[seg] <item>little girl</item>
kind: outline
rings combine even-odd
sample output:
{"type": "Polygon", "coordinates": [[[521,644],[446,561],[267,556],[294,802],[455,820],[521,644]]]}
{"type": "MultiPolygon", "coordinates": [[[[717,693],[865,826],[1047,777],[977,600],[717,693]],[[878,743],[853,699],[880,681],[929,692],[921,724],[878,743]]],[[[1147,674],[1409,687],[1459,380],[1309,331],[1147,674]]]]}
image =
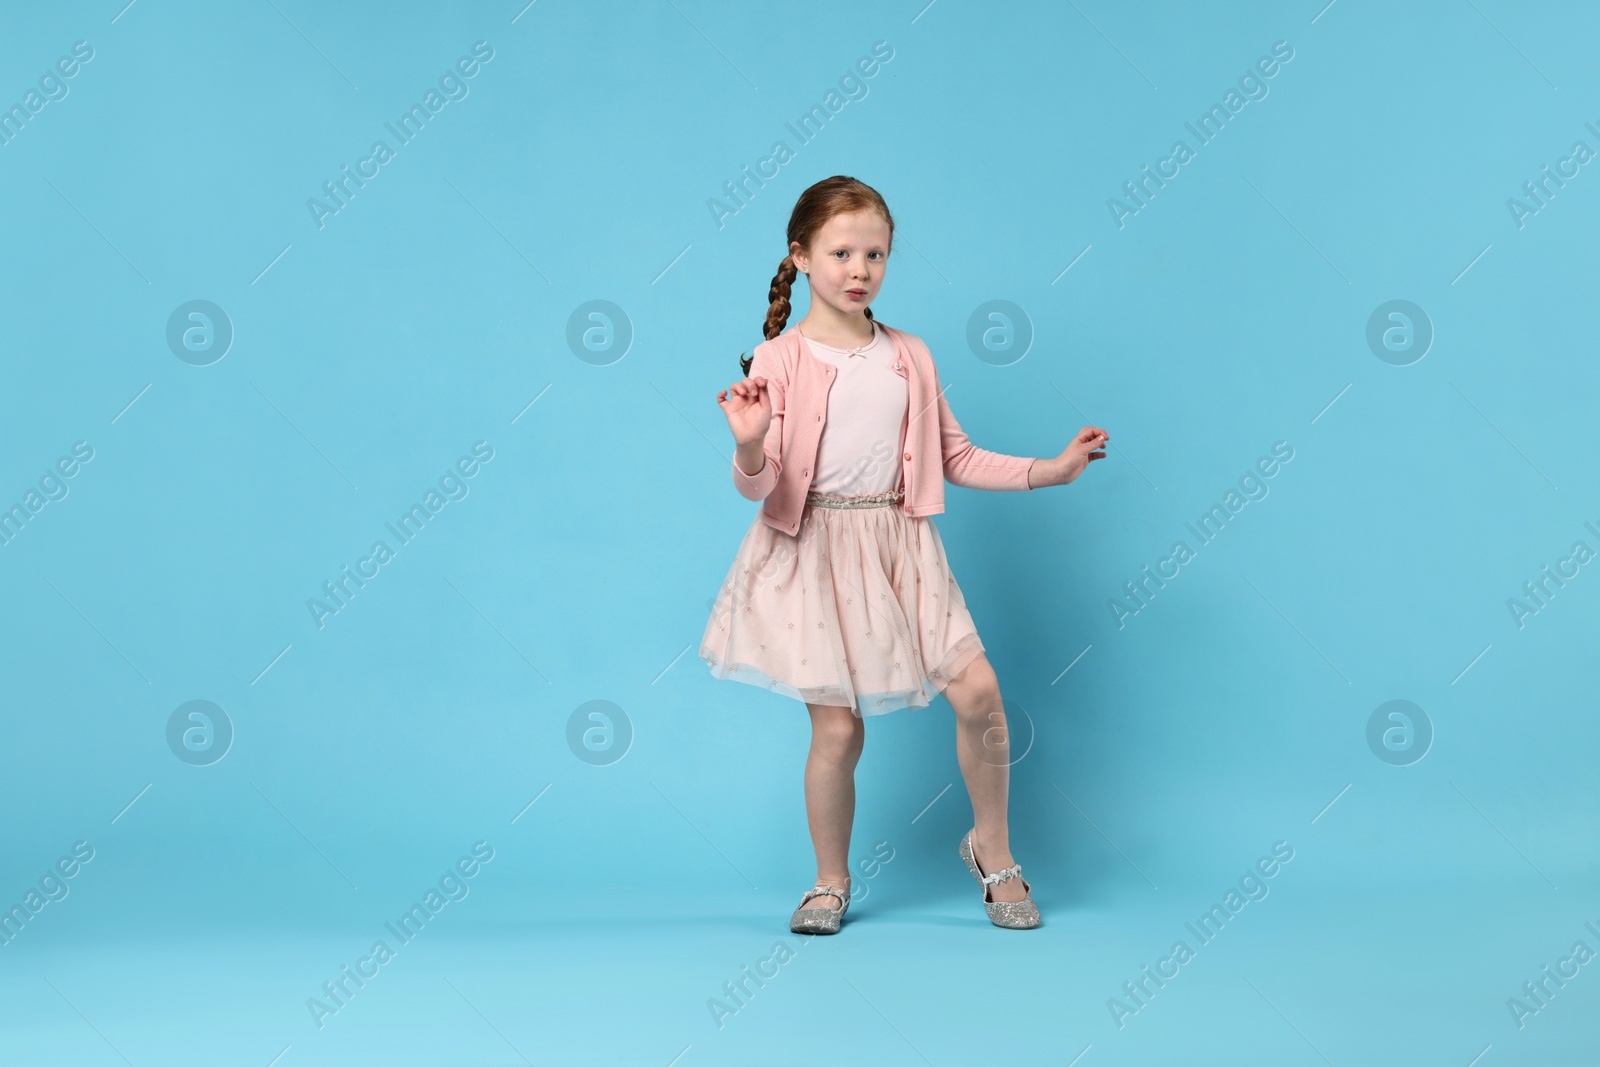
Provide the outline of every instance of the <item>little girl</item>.
{"type": "Polygon", "coordinates": [[[943,511],[943,482],[1001,492],[1068,484],[1103,453],[1106,431],[1086,425],[1059,457],[1032,459],[985,451],[967,440],[942,394],[931,354],[920,338],[874,321],[869,306],[883,282],[894,224],[882,196],[855,178],[835,175],[803,191],[787,224],[788,250],[771,285],[763,341],[740,366],[746,377],[717,395],[737,445],[731,476],[740,495],[764,502],[736,554],[707,623],[700,654],[715,676],[756,684],[805,702],[813,725],[804,792],[819,877],[790,919],[793,933],[835,933],[849,905],[848,851],[855,804],[854,771],[864,743],[864,716],[925,707],[942,691],[958,717],[958,760],[974,811],[974,826],[960,841],[959,853],[979,885],[990,922],[1009,929],[1038,927],[1040,915],[1009,848],[1007,814],[1009,743],[998,684],[930,516],[943,511]],[[811,299],[806,318],[785,332],[796,273],[807,275],[811,299]]]}

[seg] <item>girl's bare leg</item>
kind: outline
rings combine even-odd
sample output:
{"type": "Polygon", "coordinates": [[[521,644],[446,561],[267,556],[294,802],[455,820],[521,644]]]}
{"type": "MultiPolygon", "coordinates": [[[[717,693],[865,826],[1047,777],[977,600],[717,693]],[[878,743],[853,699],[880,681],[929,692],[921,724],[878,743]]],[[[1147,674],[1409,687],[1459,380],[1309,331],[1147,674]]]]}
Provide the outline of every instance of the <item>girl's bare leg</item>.
{"type": "MultiPolygon", "coordinates": [[[[974,811],[973,851],[984,874],[992,874],[1015,863],[1009,847],[1007,814],[1010,755],[1009,734],[996,675],[985,654],[979,654],[943,691],[956,714],[958,761],[974,811]]],[[[990,886],[990,899],[997,901],[1022,901],[1025,892],[1019,879],[1010,879],[990,886]]]]}
{"type": "MultiPolygon", "coordinates": [[[[808,822],[817,858],[817,884],[827,883],[848,891],[848,854],[855,804],[854,772],[864,745],[864,722],[848,707],[807,703],[812,725],[812,740],[806,764],[804,781],[808,822]]],[[[819,895],[807,903],[806,907],[841,907],[841,902],[831,895],[819,895]]]]}

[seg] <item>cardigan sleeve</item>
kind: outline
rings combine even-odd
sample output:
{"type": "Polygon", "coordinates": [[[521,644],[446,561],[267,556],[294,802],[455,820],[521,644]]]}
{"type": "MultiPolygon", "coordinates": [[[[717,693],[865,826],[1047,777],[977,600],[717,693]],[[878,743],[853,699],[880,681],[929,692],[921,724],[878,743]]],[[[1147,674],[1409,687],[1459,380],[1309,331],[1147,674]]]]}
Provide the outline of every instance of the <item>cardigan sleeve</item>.
{"type": "Polygon", "coordinates": [[[1028,477],[1034,458],[1009,455],[980,448],[972,443],[955,418],[935,375],[943,469],[946,480],[955,485],[982,490],[1003,491],[1029,490],[1028,477]]]}
{"type": "Polygon", "coordinates": [[[773,345],[763,343],[755,349],[748,378],[765,377],[767,381],[767,394],[772,407],[772,417],[763,445],[765,463],[760,471],[753,475],[747,474],[738,466],[736,453],[731,465],[734,485],[739,493],[746,498],[755,501],[763,500],[775,488],[781,468],[781,447],[783,420],[787,383],[783,379],[783,368],[773,345]]]}

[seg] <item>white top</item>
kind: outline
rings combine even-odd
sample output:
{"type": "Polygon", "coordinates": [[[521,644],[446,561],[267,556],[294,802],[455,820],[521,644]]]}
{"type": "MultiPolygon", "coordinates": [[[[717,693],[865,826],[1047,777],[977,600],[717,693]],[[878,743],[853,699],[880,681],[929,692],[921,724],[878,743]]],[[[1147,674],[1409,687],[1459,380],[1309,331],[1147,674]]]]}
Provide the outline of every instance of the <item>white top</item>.
{"type": "Polygon", "coordinates": [[[872,322],[874,337],[867,345],[855,348],[838,348],[803,338],[811,354],[837,368],[835,380],[829,389],[823,431],[819,441],[810,490],[851,496],[897,490],[901,484],[901,463],[909,392],[908,381],[891,369],[896,357],[896,348],[876,322],[872,322]]]}

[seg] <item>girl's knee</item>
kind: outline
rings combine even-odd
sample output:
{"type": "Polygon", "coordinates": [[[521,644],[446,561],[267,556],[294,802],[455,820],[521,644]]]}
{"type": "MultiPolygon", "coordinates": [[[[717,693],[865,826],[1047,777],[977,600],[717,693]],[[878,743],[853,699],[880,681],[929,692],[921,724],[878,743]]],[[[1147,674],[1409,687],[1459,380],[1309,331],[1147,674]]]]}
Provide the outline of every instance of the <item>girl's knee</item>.
{"type": "Polygon", "coordinates": [[[980,654],[947,685],[945,693],[958,719],[988,722],[995,713],[1004,714],[997,676],[986,656],[980,654]]]}
{"type": "Polygon", "coordinates": [[[864,739],[864,723],[849,707],[825,705],[808,705],[811,715],[813,731],[813,745],[841,752],[860,752],[864,739]]]}

